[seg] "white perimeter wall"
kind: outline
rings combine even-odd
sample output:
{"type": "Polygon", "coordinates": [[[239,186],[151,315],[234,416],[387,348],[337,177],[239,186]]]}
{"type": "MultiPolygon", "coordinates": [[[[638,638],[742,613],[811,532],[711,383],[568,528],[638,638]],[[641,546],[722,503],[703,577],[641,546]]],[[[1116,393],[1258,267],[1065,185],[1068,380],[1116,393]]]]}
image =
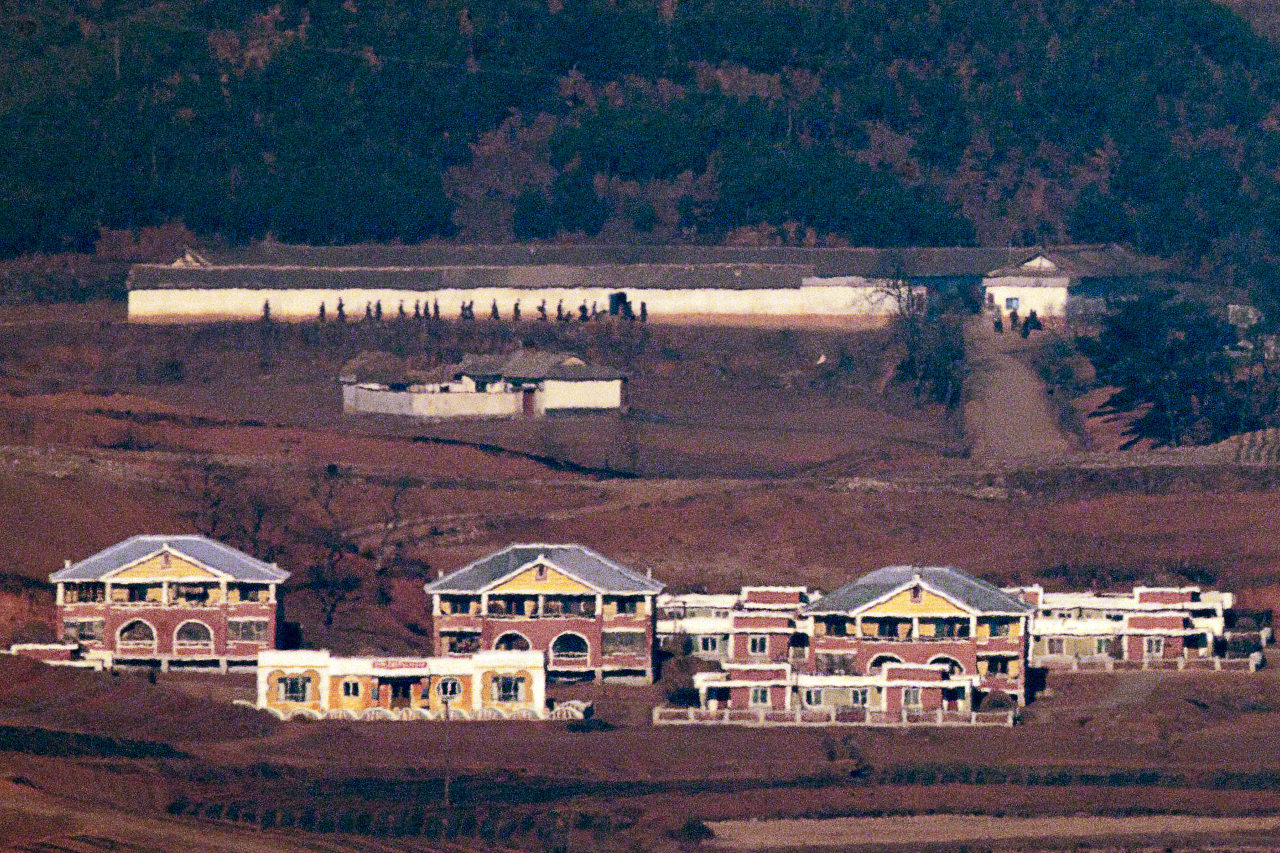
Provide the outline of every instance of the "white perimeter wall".
{"type": "Polygon", "coordinates": [[[542,391],[536,397],[539,413],[560,409],[616,409],[622,406],[622,380],[612,380],[565,381],[565,380],[543,380],[542,391]]]}
{"type": "Polygon", "coordinates": [[[349,321],[363,320],[366,304],[382,303],[384,317],[394,317],[402,301],[410,314],[416,300],[424,305],[439,300],[442,317],[457,317],[462,302],[474,302],[477,317],[487,317],[491,303],[496,299],[502,317],[510,318],[515,301],[520,300],[522,319],[535,319],[537,305],[544,299],[551,316],[561,300],[566,311],[574,311],[584,302],[606,311],[610,293],[625,292],[637,314],[643,300],[650,315],[679,314],[802,315],[887,315],[897,310],[892,300],[883,294],[879,285],[862,278],[806,278],[801,288],[739,290],[685,289],[546,288],[542,289],[486,288],[463,290],[412,291],[383,289],[300,289],[278,290],[246,289],[179,289],[131,290],[128,296],[130,320],[171,320],[215,318],[254,319],[261,317],[264,302],[269,301],[273,319],[308,320],[317,318],[320,305],[325,303],[327,319],[333,321],[340,297],[349,321]]]}
{"type": "Polygon", "coordinates": [[[1025,277],[1002,277],[984,279],[984,291],[994,299],[995,307],[1006,313],[1005,300],[1010,297],[1019,298],[1018,312],[1020,317],[1026,317],[1031,310],[1035,310],[1040,318],[1065,317],[1069,280],[1065,278],[1053,278],[1029,280],[1025,277]]]}
{"type": "Polygon", "coordinates": [[[512,417],[521,411],[521,395],[517,392],[484,393],[464,392],[423,392],[397,391],[363,388],[357,385],[343,385],[344,411],[366,413],[400,415],[426,418],[443,417],[512,417]]]}

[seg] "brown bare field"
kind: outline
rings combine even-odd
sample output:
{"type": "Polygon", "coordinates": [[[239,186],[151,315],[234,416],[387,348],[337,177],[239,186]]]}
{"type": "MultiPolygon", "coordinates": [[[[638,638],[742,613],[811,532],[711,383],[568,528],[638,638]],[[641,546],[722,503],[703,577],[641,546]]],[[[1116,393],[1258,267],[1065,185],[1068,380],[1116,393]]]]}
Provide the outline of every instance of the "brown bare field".
{"type": "MultiPolygon", "coordinates": [[[[286,509],[306,502],[309,477],[333,464],[347,489],[341,509],[362,545],[374,539],[398,480],[410,478],[399,508],[403,545],[390,577],[345,601],[328,628],[299,564],[286,600],[286,618],[301,624],[304,643],[347,651],[425,652],[421,582],[513,541],[580,541],[681,589],[729,590],[745,583],[798,583],[830,590],[866,571],[891,563],[952,563],[999,582],[1043,582],[1051,588],[1193,581],[1236,590],[1245,607],[1280,607],[1280,519],[1267,475],[981,471],[957,456],[957,425],[936,409],[917,409],[887,379],[886,337],[879,331],[653,327],[641,353],[630,331],[532,328],[607,359],[631,359],[633,417],[418,425],[342,416],[334,376],[341,361],[367,345],[395,346],[395,330],[359,327],[307,340],[300,329],[286,330],[264,355],[257,326],[146,328],[27,312],[0,348],[0,542],[8,559],[0,574],[30,581],[136,532],[190,531],[199,501],[186,477],[191,461],[218,460],[245,488],[262,488],[286,509]]],[[[246,676],[90,674],[0,662],[0,803],[1,845],[50,844],[75,851],[84,832],[143,849],[387,849],[686,850],[693,843],[678,833],[687,821],[937,813],[1257,816],[1280,813],[1274,733],[1280,722],[1280,679],[1273,668],[1259,673],[1154,673],[1057,676],[1015,729],[926,731],[652,728],[646,710],[680,684],[673,674],[654,687],[556,686],[553,696],[591,698],[610,729],[575,733],[561,724],[470,723],[449,729],[456,802],[473,831],[430,837],[445,764],[443,726],[431,723],[282,723],[227,703],[251,695],[246,676]],[[6,741],[6,725],[167,744],[178,755],[131,758],[106,741],[80,755],[47,755],[24,740],[6,741]],[[276,821],[302,819],[306,807],[320,807],[317,823],[281,831],[276,821]]],[[[49,595],[28,585],[0,596],[0,642],[33,612],[51,616],[49,595]]],[[[485,343],[480,329],[435,330],[431,346],[485,343]]]]}
{"type": "Polygon", "coordinates": [[[1237,836],[1244,834],[1254,837],[1268,836],[1280,829],[1280,818],[1211,818],[1184,816],[1011,818],[983,816],[939,815],[884,818],[836,818],[821,820],[730,821],[710,824],[716,835],[715,846],[736,850],[758,850],[807,847],[837,847],[845,849],[873,846],[886,846],[913,849],[920,845],[962,842],[1056,841],[1134,837],[1150,843],[1179,838],[1237,836]]]}

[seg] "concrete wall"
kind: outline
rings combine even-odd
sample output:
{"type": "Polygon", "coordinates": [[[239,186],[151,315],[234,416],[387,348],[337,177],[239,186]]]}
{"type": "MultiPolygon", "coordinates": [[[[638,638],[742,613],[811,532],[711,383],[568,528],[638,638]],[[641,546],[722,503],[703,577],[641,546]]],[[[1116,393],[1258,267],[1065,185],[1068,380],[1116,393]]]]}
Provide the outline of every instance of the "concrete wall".
{"type": "Polygon", "coordinates": [[[543,381],[541,392],[536,395],[537,406],[539,413],[562,409],[619,409],[622,405],[622,380],[594,380],[572,381],[547,379],[543,381]]]}
{"type": "Polygon", "coordinates": [[[412,392],[377,389],[345,384],[343,391],[344,411],[432,418],[437,417],[510,417],[521,412],[521,393],[412,392]]]}
{"type": "Polygon", "coordinates": [[[349,321],[363,318],[366,304],[382,303],[384,316],[393,315],[402,301],[411,309],[415,302],[439,302],[442,317],[457,317],[462,302],[474,301],[480,314],[496,299],[502,316],[509,319],[514,303],[519,299],[523,318],[535,318],[537,304],[544,299],[553,317],[556,305],[563,301],[566,310],[575,310],[583,302],[607,309],[610,293],[625,292],[637,314],[643,301],[650,316],[659,317],[665,314],[818,315],[888,315],[897,307],[880,292],[880,287],[861,278],[820,279],[807,277],[801,287],[746,289],[623,289],[580,287],[442,289],[438,290],[348,289],[299,289],[279,290],[252,288],[201,289],[139,289],[128,292],[129,319],[137,321],[176,321],[198,319],[260,319],[264,302],[269,301],[272,319],[315,320],[322,302],[331,323],[340,298],[349,321]]]}

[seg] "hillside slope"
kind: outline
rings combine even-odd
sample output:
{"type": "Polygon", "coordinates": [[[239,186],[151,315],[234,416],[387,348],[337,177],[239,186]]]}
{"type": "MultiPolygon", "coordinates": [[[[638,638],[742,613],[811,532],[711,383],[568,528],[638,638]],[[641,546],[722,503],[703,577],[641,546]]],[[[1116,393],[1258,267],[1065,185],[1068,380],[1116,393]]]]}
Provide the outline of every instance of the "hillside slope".
{"type": "Polygon", "coordinates": [[[1280,61],[1275,50],[1232,11],[1209,1],[894,0],[613,0],[450,0],[414,11],[376,0],[70,3],[21,0],[6,7],[12,25],[0,45],[0,246],[3,254],[91,245],[99,228],[130,228],[179,218],[199,233],[235,240],[269,233],[289,241],[549,238],[567,232],[608,239],[845,241],[873,244],[1129,239],[1148,252],[1180,256],[1228,283],[1264,282],[1280,245],[1280,61]]]}

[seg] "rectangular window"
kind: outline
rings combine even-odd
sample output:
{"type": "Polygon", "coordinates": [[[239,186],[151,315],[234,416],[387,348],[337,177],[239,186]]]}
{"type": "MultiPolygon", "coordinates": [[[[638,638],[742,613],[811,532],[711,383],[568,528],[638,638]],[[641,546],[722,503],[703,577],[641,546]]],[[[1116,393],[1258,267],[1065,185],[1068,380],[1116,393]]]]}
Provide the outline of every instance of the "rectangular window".
{"type": "Polygon", "coordinates": [[[393,681],[391,684],[391,699],[411,699],[412,682],[404,681],[393,681]]]}
{"type": "Polygon", "coordinates": [[[309,686],[311,679],[307,677],[294,676],[280,678],[278,696],[280,701],[302,703],[308,701],[309,686]]]}
{"type": "Polygon", "coordinates": [[[750,694],[750,704],[754,706],[770,706],[769,687],[752,687],[750,694]]]}
{"type": "Polygon", "coordinates": [[[767,635],[751,635],[749,638],[749,653],[753,655],[762,655],[767,654],[768,639],[767,635]]]}
{"type": "Polygon", "coordinates": [[[605,632],[601,636],[603,654],[613,654],[626,653],[635,654],[642,653],[645,645],[646,635],[638,632],[605,632]]]}
{"type": "Polygon", "coordinates": [[[1047,653],[1053,655],[1060,655],[1065,653],[1064,638],[1049,638],[1047,641],[1047,653]]]}
{"type": "Polygon", "coordinates": [[[493,700],[497,702],[518,702],[523,701],[525,678],[515,676],[496,676],[493,682],[493,700]]]}
{"type": "Polygon", "coordinates": [[[472,607],[472,600],[464,598],[447,598],[442,601],[443,608],[446,614],[453,615],[467,615],[471,613],[472,607]]]}
{"type": "Polygon", "coordinates": [[[820,689],[805,689],[804,694],[804,704],[811,706],[821,705],[823,702],[823,691],[820,689]]]}
{"type": "Polygon", "coordinates": [[[1008,297],[1005,301],[1005,310],[1016,310],[1019,308],[1020,302],[1019,298],[1015,297],[1008,297]]]}
{"type": "Polygon", "coordinates": [[[868,704],[868,688],[858,688],[851,691],[850,699],[851,705],[855,706],[864,707],[868,704]]]}
{"type": "Polygon", "coordinates": [[[104,622],[100,620],[87,620],[83,621],[64,621],[64,638],[74,642],[94,642],[102,640],[104,631],[104,622]]]}
{"type": "Polygon", "coordinates": [[[908,707],[918,707],[922,704],[921,699],[921,687],[907,687],[903,689],[903,704],[908,707]]]}
{"type": "Polygon", "coordinates": [[[343,683],[343,693],[344,697],[360,697],[360,683],[348,681],[343,683]]]}
{"type": "Polygon", "coordinates": [[[830,636],[846,636],[848,625],[847,620],[840,618],[833,618],[826,621],[826,633],[830,636]]]}
{"type": "Polygon", "coordinates": [[[637,599],[619,599],[617,602],[617,613],[620,615],[634,615],[638,613],[638,605],[639,603],[637,599]]]}
{"type": "Polygon", "coordinates": [[[700,650],[703,652],[717,652],[719,648],[719,644],[718,637],[714,636],[704,636],[700,638],[700,650]]]}
{"type": "Polygon", "coordinates": [[[880,619],[876,624],[876,636],[883,637],[898,638],[898,621],[891,619],[880,619]]]}
{"type": "Polygon", "coordinates": [[[993,619],[990,623],[990,636],[995,637],[1001,637],[1010,636],[1012,632],[1012,622],[1005,620],[999,620],[993,619]]]}
{"type": "Polygon", "coordinates": [[[228,620],[228,641],[233,642],[255,642],[262,643],[267,641],[267,620],[228,620]]]}
{"type": "Polygon", "coordinates": [[[1150,658],[1163,656],[1164,648],[1164,637],[1147,637],[1145,640],[1145,656],[1150,658]]]}
{"type": "Polygon", "coordinates": [[[1007,675],[1010,671],[1010,658],[987,658],[987,674],[992,675],[1007,675]]]}
{"type": "Polygon", "coordinates": [[[1112,646],[1111,645],[1111,638],[1099,638],[1097,641],[1097,654],[1110,654],[1112,646]]]}

